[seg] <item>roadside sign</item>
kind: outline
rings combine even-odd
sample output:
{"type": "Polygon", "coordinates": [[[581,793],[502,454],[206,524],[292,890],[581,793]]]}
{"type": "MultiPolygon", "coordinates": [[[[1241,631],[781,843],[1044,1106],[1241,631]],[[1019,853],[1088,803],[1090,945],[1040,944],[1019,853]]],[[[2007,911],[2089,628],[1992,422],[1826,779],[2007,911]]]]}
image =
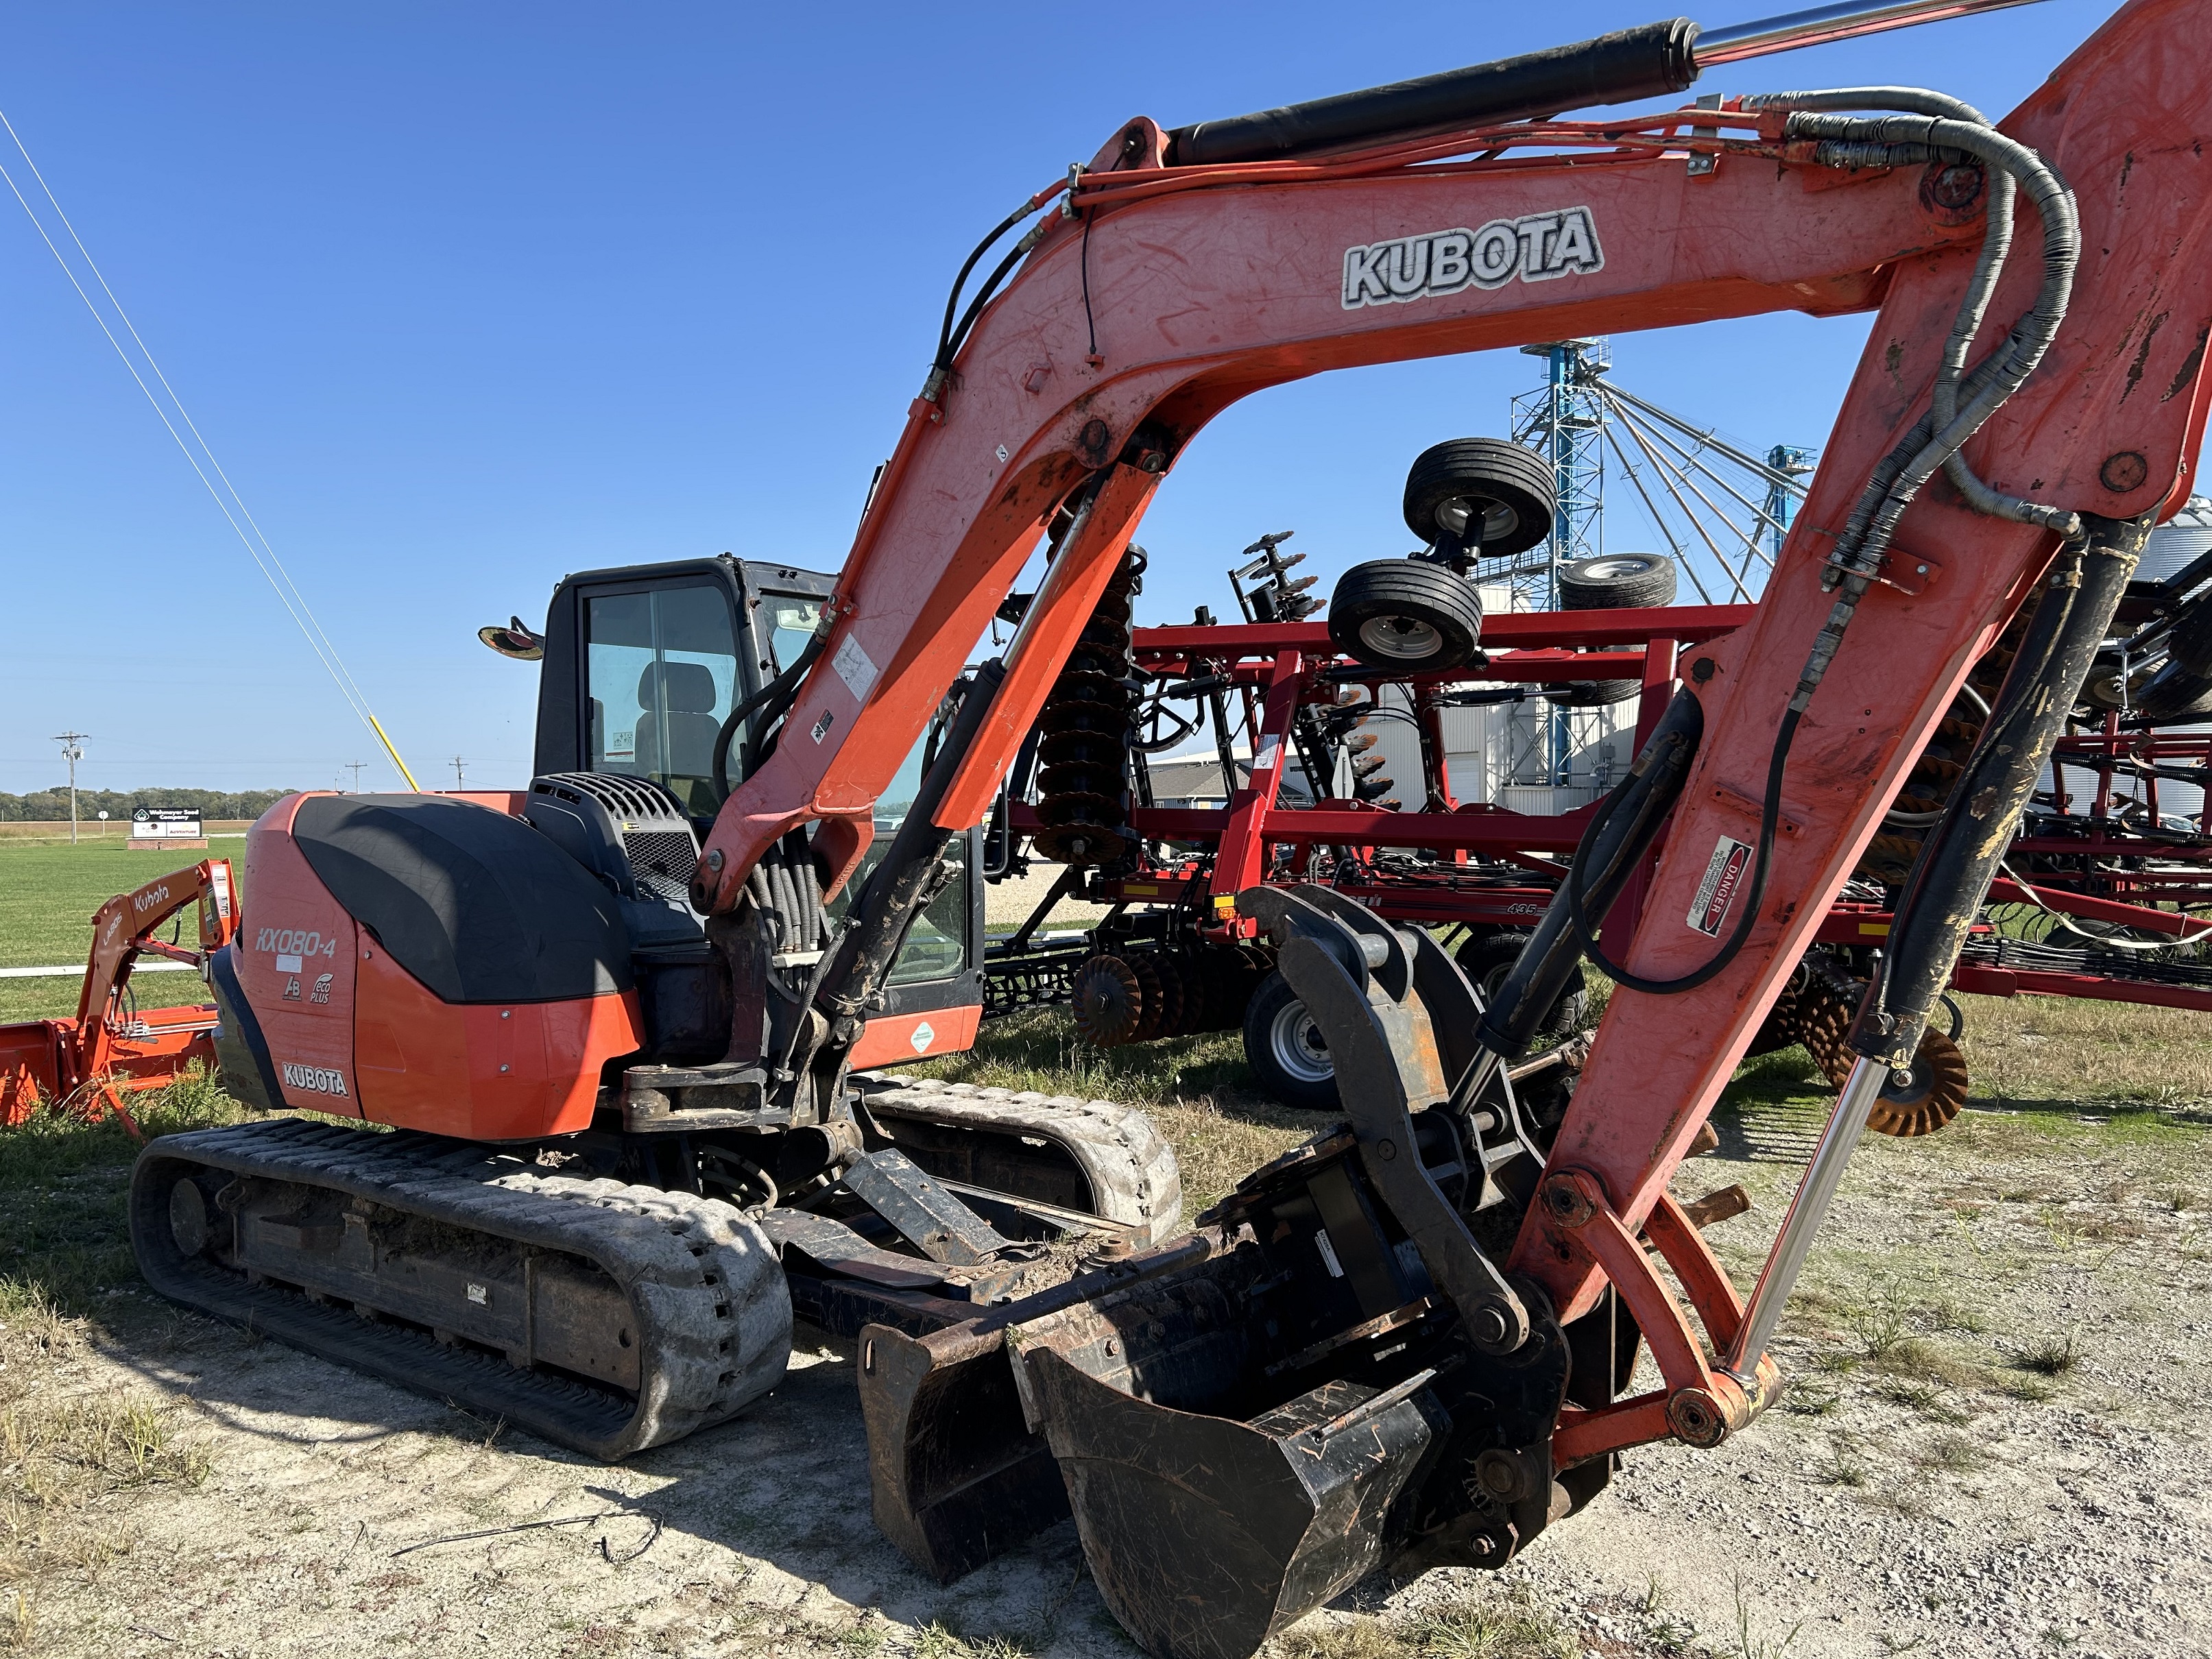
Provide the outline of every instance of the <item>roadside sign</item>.
{"type": "Polygon", "coordinates": [[[204,836],[202,815],[197,809],[158,809],[142,807],[134,809],[131,815],[131,838],[136,840],[161,840],[201,839],[204,836]]]}

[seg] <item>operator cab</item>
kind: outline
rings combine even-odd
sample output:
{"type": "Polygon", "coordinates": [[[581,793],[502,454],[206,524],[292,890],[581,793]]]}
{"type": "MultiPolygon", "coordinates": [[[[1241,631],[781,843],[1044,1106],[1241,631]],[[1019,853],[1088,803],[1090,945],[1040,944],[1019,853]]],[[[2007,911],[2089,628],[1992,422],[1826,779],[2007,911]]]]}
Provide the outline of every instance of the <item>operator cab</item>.
{"type": "MultiPolygon", "coordinates": [[[[673,958],[687,939],[702,939],[687,892],[698,842],[710,830],[722,798],[714,756],[730,712],[790,666],[811,637],[836,580],[830,574],[724,556],[585,572],[565,579],[554,592],[544,627],[530,817],[598,866],[620,893],[627,885],[634,938],[659,939],[673,958]],[[653,823],[641,811],[656,796],[680,806],[681,823],[664,809],[653,823]],[[611,830],[621,849],[592,850],[611,830]],[[625,789],[617,779],[644,780],[647,789],[625,789]],[[579,803],[588,795],[606,815],[579,803]]],[[[960,872],[915,923],[892,967],[882,1001],[854,1056],[861,1066],[968,1048],[981,1009],[984,915],[979,829],[953,845],[960,872]]],[[[889,846],[920,786],[925,737],[877,804],[874,843],[853,878],[827,908],[839,917],[889,846]]],[[[715,1020],[710,1008],[687,1012],[686,975],[647,975],[647,1019],[671,1036],[696,1020],[702,1045],[715,1020]],[[656,1011],[655,981],[665,981],[669,1006],[656,1011]]],[[[763,759],[772,736],[755,716],[730,734],[722,776],[732,788],[763,759]]]]}

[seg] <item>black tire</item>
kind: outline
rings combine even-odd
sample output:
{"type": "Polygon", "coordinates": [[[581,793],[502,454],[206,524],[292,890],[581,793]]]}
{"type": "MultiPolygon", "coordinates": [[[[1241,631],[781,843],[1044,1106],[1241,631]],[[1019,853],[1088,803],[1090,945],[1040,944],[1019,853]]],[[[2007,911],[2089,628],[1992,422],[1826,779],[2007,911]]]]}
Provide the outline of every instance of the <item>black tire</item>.
{"type": "Polygon", "coordinates": [[[1478,548],[1484,556],[1510,556],[1532,549],[1549,537],[1556,511],[1556,485],[1552,465],[1539,454],[1504,439],[1469,438],[1441,442],[1423,452],[1410,468],[1404,496],[1404,516],[1410,531],[1425,544],[1478,548]]]}
{"type": "Polygon", "coordinates": [[[1671,604],[1677,591],[1677,568],[1672,557],[1650,553],[1627,553],[1570,562],[1559,568],[1559,607],[1570,611],[1649,607],[1671,604]]]}
{"type": "Polygon", "coordinates": [[[1482,622],[1481,604],[1473,586],[1445,567],[1419,559],[1368,562],[1352,568],[1340,579],[1331,597],[1328,613],[1329,635],[1336,647],[1368,666],[1413,674],[1453,669],[1468,661],[1478,646],[1482,622]]]}
{"type": "MultiPolygon", "coordinates": [[[[1528,930],[1497,929],[1476,933],[1460,946],[1455,960],[1488,1005],[1519,957],[1522,950],[1532,936],[1528,930]]],[[[1539,1027],[1540,1033],[1562,1038],[1579,1030],[1588,1013],[1589,993],[1579,977],[1561,992],[1539,1027]]]]}
{"type": "Polygon", "coordinates": [[[2160,721],[2194,717],[2212,711],[2212,677],[2191,672],[2178,661],[2171,660],[2132,696],[2132,714],[2140,720],[2160,721]]]}
{"type": "Polygon", "coordinates": [[[2192,600],[2182,607],[2173,619],[2167,639],[2170,658],[2191,673],[2212,676],[2212,594],[2192,600]]]}
{"type": "MultiPolygon", "coordinates": [[[[1650,607],[1671,604],[1676,592],[1677,571],[1671,557],[1632,552],[1571,562],[1559,568],[1558,603],[1564,611],[1650,607]]],[[[1568,707],[1601,707],[1626,701],[1641,694],[1641,683],[1634,679],[1576,683],[1549,695],[1552,702],[1568,707]]]]}
{"type": "Polygon", "coordinates": [[[1246,1009],[1243,1028],[1246,1055],[1261,1085],[1282,1104],[1298,1109],[1332,1112],[1341,1110],[1331,1060],[1301,1002],[1279,971],[1271,971],[1260,983],[1246,1009]]]}

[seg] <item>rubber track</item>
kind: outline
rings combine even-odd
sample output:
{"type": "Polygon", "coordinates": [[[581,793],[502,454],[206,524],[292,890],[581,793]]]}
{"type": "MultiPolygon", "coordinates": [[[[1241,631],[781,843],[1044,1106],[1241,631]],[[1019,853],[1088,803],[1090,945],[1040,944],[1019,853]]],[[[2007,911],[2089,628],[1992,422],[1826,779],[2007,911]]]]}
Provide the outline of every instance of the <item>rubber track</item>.
{"type": "Polygon", "coordinates": [[[1040,1138],[1064,1149],[1076,1162],[1091,1188],[1095,1214],[1139,1233],[1140,1243],[1159,1243],[1181,1231],[1182,1191],[1175,1154],[1141,1109],[1103,1101],[924,1079],[908,1082],[875,1074],[855,1077],[871,1113],[1040,1138]]]}
{"type": "Polygon", "coordinates": [[[346,1365],[507,1421],[583,1454],[612,1461],[725,1420],[781,1382],[789,1355],[792,1317],[788,1290],[775,1254],[757,1225],[732,1207],[711,1200],[613,1182],[537,1174],[474,1147],[420,1134],[371,1133],[303,1120],[283,1119],[160,1138],[143,1148],[134,1168],[130,1217],[134,1250],[147,1280],[167,1296],[346,1365]],[[627,1295],[641,1348],[639,1395],[509,1364],[503,1358],[441,1343],[413,1327],[372,1320],[179,1252],[167,1226],[167,1200],[181,1164],[337,1191],[394,1210],[583,1259],[606,1273],[627,1295]]]}

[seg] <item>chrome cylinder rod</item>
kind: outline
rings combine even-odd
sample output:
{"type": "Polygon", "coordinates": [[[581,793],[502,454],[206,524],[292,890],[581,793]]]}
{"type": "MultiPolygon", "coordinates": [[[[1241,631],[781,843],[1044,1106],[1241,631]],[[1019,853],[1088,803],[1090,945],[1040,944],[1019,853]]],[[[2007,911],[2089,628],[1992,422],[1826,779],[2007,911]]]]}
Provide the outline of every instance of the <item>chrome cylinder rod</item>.
{"type": "Polygon", "coordinates": [[[1741,1378],[1753,1374],[1798,1279],[1815,1234],[1868,1121],[1873,1104],[1890,1079],[1887,1066],[1861,1057],[1855,1062],[1773,1245],[1735,1338],[1722,1362],[1723,1369],[1741,1378]]]}
{"type": "Polygon", "coordinates": [[[1692,51],[1699,70],[1719,64],[1867,35],[1888,30],[2031,3],[2039,0],[1846,0],[1744,24],[1699,31],[1692,51]]]}

